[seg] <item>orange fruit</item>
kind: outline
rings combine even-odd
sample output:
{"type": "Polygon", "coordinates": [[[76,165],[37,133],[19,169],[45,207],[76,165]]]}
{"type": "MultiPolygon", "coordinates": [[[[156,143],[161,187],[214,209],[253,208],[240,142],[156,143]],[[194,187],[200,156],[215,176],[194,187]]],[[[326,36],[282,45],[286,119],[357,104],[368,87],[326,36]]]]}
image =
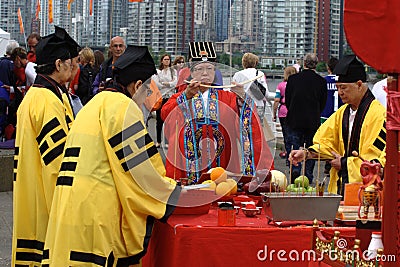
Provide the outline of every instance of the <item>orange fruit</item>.
{"type": "Polygon", "coordinates": [[[227,180],[227,174],[224,168],[220,167],[213,168],[210,174],[210,179],[218,184],[227,180]]]}
{"type": "Polygon", "coordinates": [[[210,187],[206,188],[201,188],[201,190],[209,190],[214,191],[216,188],[216,183],[214,181],[210,180],[205,180],[207,181],[202,182],[202,184],[210,184],[210,187]]]}
{"type": "Polygon", "coordinates": [[[230,183],[226,182],[222,182],[220,183],[216,186],[216,190],[215,191],[217,195],[222,196],[229,195],[232,188],[230,183]]]}
{"type": "Polygon", "coordinates": [[[237,192],[237,183],[234,179],[229,178],[227,179],[227,183],[229,183],[232,188],[230,192],[230,195],[236,194],[237,192]]]}

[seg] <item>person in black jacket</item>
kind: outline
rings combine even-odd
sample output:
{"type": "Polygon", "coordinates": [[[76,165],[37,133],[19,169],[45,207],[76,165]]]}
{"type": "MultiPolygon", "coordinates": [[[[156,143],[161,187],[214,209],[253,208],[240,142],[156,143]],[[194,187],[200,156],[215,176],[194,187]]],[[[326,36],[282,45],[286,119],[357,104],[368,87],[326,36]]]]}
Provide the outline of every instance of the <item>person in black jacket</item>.
{"type": "Polygon", "coordinates": [[[98,73],[95,77],[93,84],[93,94],[96,94],[103,89],[104,89],[104,85],[107,79],[112,77],[112,66],[115,61],[123,54],[126,48],[126,46],[125,42],[123,38],[119,36],[116,36],[111,39],[111,42],[109,48],[109,52],[111,55],[107,60],[103,62],[98,73]]]}
{"type": "Polygon", "coordinates": [[[92,95],[91,89],[95,77],[96,77],[97,73],[94,68],[95,59],[93,50],[88,47],[86,47],[81,50],[79,54],[80,64],[80,72],[78,82],[78,86],[75,91],[76,95],[80,98],[82,105],[85,105],[90,99],[92,95]]]}
{"type": "MultiPolygon", "coordinates": [[[[320,115],[325,106],[327,97],[327,85],[325,79],[315,72],[318,59],[316,55],[309,53],[304,56],[303,63],[304,70],[289,77],[286,88],[286,105],[288,110],[287,117],[287,137],[288,146],[295,150],[303,146],[309,147],[312,143],[313,137],[320,125],[320,115]]],[[[312,184],[313,176],[313,172],[315,161],[311,160],[306,162],[305,170],[305,174],[309,179],[312,184]]],[[[301,164],[297,166],[293,166],[292,177],[292,182],[300,174],[301,164]]]]}

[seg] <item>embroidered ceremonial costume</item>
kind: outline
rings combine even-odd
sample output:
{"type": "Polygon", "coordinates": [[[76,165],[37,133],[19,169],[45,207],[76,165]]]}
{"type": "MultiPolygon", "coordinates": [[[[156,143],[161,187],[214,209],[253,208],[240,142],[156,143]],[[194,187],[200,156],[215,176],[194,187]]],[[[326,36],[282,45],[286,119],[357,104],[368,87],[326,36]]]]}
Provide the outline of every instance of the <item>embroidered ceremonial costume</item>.
{"type": "Polygon", "coordinates": [[[65,152],[54,196],[53,204],[45,246],[45,250],[48,258],[42,262],[54,266],[126,266],[137,264],[146,252],[154,220],[158,219],[165,221],[173,211],[173,207],[179,196],[180,189],[172,179],[165,178],[165,169],[159,154],[145,127],[141,110],[132,100],[121,93],[105,91],[95,96],[80,112],[67,138],[65,152]]]}
{"type": "Polygon", "coordinates": [[[332,150],[342,156],[341,164],[342,168],[341,172],[331,167],[330,176],[330,182],[327,190],[332,193],[343,193],[341,188],[346,183],[362,182],[362,178],[360,172],[360,168],[362,161],[360,158],[352,156],[352,152],[356,151],[360,156],[366,160],[378,160],[384,167],[385,163],[386,129],[385,126],[385,108],[373,97],[372,93],[368,90],[361,101],[354,120],[351,136],[349,136],[349,123],[350,105],[346,104],[342,106],[324,122],[318,130],[313,140],[314,145],[309,148],[317,152],[320,143],[320,148],[321,156],[331,155],[332,150]]]}
{"type": "Polygon", "coordinates": [[[19,107],[17,115],[17,128],[14,164],[14,185],[13,202],[14,208],[12,258],[12,266],[40,266],[50,210],[57,178],[60,169],[66,137],[73,120],[73,112],[68,99],[65,88],[50,78],[39,74],[36,80],[36,84],[31,87],[19,107]]]}
{"type": "Polygon", "coordinates": [[[173,95],[162,109],[162,116],[165,122],[164,134],[168,137],[169,146],[166,163],[167,176],[177,178],[189,178],[189,183],[196,183],[202,173],[213,167],[220,166],[232,172],[254,175],[257,169],[273,169],[273,160],[260,123],[254,104],[251,98],[247,94],[241,107],[238,106],[237,98],[234,93],[213,88],[203,93],[208,95],[196,94],[192,99],[188,100],[184,92],[173,95]],[[180,146],[175,148],[176,138],[180,146]]]}

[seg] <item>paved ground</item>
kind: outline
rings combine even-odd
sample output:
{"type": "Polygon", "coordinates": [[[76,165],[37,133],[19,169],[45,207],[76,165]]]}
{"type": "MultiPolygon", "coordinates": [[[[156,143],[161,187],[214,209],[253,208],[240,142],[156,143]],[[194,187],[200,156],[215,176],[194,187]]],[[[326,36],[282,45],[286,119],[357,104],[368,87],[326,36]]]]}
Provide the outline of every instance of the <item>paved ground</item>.
{"type": "Polygon", "coordinates": [[[12,233],[12,192],[0,192],[0,266],[10,266],[11,245],[12,233]]]}
{"type": "MultiPolygon", "coordinates": [[[[0,192],[0,267],[10,266],[11,245],[12,233],[12,192],[0,192]]],[[[275,160],[275,168],[284,172],[288,174],[289,169],[286,165],[285,160],[279,158],[279,154],[283,146],[282,141],[279,137],[276,144],[276,151],[273,151],[274,156],[275,160]]],[[[150,134],[153,138],[155,140],[153,133],[155,132],[154,127],[154,120],[150,120],[149,123],[150,130],[150,134]]],[[[0,154],[7,154],[13,152],[7,151],[1,151],[0,149],[0,154]]],[[[323,164],[321,164],[321,172],[323,169],[323,164]]],[[[315,173],[316,175],[317,166],[315,168],[315,173]]]]}

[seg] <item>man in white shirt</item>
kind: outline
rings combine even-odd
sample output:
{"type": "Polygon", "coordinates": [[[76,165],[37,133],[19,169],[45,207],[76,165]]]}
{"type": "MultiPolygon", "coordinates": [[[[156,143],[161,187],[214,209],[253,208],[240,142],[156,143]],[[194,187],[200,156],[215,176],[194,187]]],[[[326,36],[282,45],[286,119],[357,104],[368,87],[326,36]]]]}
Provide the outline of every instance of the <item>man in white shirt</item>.
{"type": "Polygon", "coordinates": [[[387,78],[384,79],[379,81],[373,86],[372,90],[371,90],[376,99],[386,108],[387,106],[387,78]]]}

